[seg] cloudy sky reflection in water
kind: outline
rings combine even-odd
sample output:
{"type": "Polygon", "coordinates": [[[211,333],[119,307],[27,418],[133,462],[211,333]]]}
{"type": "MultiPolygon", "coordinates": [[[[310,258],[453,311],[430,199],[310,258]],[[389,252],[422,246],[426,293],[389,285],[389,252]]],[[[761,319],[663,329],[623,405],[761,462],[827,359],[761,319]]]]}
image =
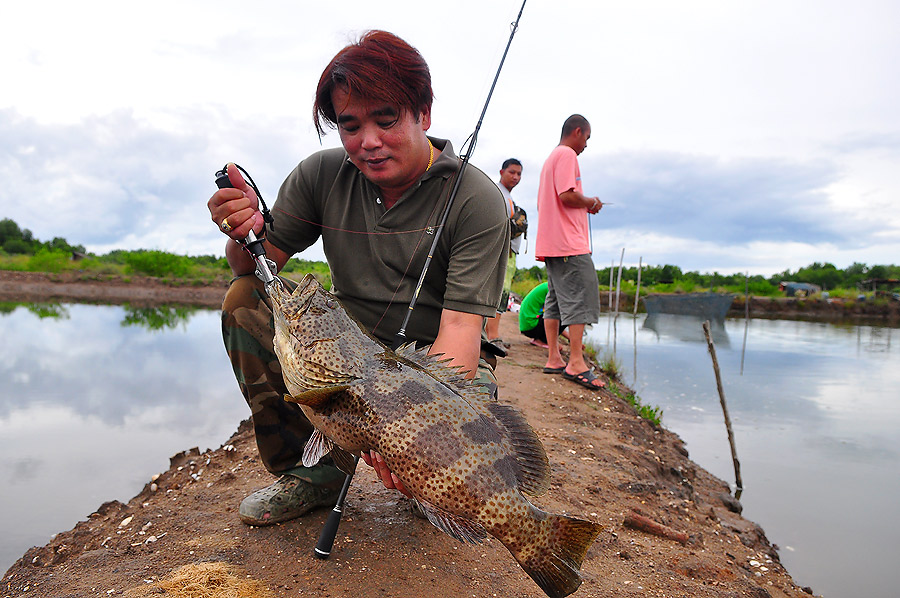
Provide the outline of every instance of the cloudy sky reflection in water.
{"type": "MultiPolygon", "coordinates": [[[[900,329],[778,320],[750,320],[742,375],[741,366],[745,321],[728,318],[713,336],[744,483],[743,516],[762,525],[770,541],[781,547],[780,557],[797,582],[827,596],[863,595],[884,598],[895,596],[900,573],[891,563],[900,529],[900,520],[891,516],[900,490],[900,456],[897,449],[900,409],[895,390],[900,387],[900,329]]],[[[625,370],[624,381],[634,387],[643,403],[663,407],[663,424],[684,439],[692,459],[723,480],[734,484],[735,476],[712,364],[699,319],[677,316],[664,317],[648,328],[643,314],[635,321],[629,316],[620,316],[615,337],[618,358],[625,370]],[[638,348],[635,362],[633,348],[636,331],[638,348]]],[[[608,320],[604,318],[589,333],[602,349],[608,346],[608,320]]]]}
{"type": "Polygon", "coordinates": [[[174,328],[154,332],[140,326],[122,326],[125,307],[72,305],[65,307],[66,318],[41,320],[23,307],[0,317],[6,341],[0,348],[0,448],[0,533],[5,538],[0,554],[0,569],[4,570],[33,545],[44,545],[54,533],[69,529],[109,499],[128,500],[140,490],[152,474],[167,469],[169,456],[191,447],[216,448],[225,442],[249,413],[237,387],[221,341],[219,312],[200,310],[174,328]]]}

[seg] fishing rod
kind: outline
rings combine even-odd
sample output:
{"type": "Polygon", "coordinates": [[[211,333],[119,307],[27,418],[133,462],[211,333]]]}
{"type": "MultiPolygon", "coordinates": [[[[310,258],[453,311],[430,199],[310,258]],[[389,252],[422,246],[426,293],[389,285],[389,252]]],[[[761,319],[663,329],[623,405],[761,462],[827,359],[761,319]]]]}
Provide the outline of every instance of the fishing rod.
{"type": "MultiPolygon", "coordinates": [[[[400,329],[396,336],[393,348],[397,349],[407,341],[406,329],[415,306],[426,275],[445,225],[453,202],[458,192],[465,171],[475,147],[479,133],[494,90],[520,20],[527,0],[523,0],[523,2],[516,19],[511,25],[511,32],[478,121],[473,132],[466,141],[470,142],[468,148],[463,157],[458,174],[445,207],[443,211],[428,254],[400,329]]],[[[463,146],[467,143],[463,141],[463,146]]]]}

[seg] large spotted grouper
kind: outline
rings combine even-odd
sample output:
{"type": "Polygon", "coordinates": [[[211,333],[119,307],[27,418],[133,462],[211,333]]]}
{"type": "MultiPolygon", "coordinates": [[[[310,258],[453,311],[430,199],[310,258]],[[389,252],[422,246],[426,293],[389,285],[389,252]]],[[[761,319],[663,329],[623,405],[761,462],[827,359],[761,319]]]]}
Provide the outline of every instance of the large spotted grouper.
{"type": "Polygon", "coordinates": [[[504,544],[528,575],[551,597],[568,596],[581,585],[579,570],[588,549],[602,528],[599,524],[545,512],[530,502],[523,494],[538,496],[549,490],[550,470],[545,450],[523,415],[512,407],[492,401],[486,388],[465,378],[463,371],[446,366],[447,362],[409,344],[395,353],[371,335],[309,273],[290,295],[278,280],[268,287],[275,316],[275,348],[290,395],[284,398],[299,404],[317,430],[305,447],[303,465],[312,466],[329,453],[340,468],[351,472],[354,456],[375,449],[421,506],[432,524],[455,538],[477,544],[489,534],[504,544]]]}

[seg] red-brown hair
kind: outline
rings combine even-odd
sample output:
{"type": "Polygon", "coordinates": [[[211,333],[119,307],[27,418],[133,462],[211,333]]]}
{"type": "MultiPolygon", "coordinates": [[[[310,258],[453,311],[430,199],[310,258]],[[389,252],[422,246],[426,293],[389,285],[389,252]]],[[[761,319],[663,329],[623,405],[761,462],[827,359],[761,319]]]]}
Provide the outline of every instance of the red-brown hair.
{"type": "Polygon", "coordinates": [[[423,57],[416,49],[400,38],[386,31],[373,30],[365,33],[357,42],[342,49],[331,61],[322,73],[317,87],[313,109],[314,122],[320,135],[325,133],[324,127],[335,128],[337,124],[337,117],[331,98],[333,90],[339,86],[370,101],[384,102],[415,114],[432,108],[433,93],[429,68],[423,57]]]}

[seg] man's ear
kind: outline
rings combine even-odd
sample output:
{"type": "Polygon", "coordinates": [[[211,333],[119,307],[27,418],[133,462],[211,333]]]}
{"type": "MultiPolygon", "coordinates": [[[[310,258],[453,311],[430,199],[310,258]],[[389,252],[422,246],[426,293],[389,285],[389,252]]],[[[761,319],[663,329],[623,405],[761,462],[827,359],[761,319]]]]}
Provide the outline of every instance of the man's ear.
{"type": "Polygon", "coordinates": [[[421,110],[420,116],[420,121],[424,132],[425,131],[429,131],[431,124],[431,117],[430,108],[426,107],[421,110]]]}

